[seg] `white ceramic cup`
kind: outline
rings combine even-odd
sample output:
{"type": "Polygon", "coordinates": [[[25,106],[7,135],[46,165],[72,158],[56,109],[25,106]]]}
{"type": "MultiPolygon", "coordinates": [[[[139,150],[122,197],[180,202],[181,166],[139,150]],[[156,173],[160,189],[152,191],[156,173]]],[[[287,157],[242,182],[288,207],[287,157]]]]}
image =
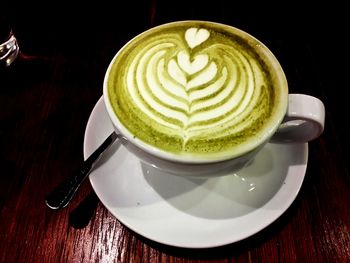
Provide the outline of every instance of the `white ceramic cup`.
{"type": "MultiPolygon", "coordinates": [[[[167,153],[162,150],[147,144],[135,138],[119,120],[112,107],[108,91],[107,83],[113,62],[118,57],[120,50],[115,56],[111,62],[106,72],[105,77],[103,91],[104,102],[109,116],[117,134],[118,134],[122,144],[131,152],[137,156],[142,162],[172,174],[189,176],[202,177],[225,175],[228,171],[235,172],[244,167],[264,146],[267,142],[280,143],[304,143],[310,141],[319,137],[324,130],[325,112],[325,107],[321,100],[315,97],[303,94],[288,94],[287,81],[284,73],[278,61],[269,49],[260,42],[259,43],[265,49],[266,55],[274,66],[274,73],[280,80],[281,85],[286,85],[285,92],[283,95],[284,104],[282,108],[285,109],[283,122],[276,123],[271,128],[272,132],[263,138],[255,148],[238,156],[230,158],[220,159],[212,161],[178,157],[167,153]]],[[[254,37],[245,32],[238,30],[243,34],[257,41],[254,37]]]]}

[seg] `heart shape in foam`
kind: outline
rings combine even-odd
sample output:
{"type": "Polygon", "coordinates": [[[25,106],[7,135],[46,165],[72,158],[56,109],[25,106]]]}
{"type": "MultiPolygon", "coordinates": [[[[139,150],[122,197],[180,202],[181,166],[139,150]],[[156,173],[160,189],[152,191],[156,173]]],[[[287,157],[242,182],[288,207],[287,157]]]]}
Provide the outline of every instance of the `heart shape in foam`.
{"type": "Polygon", "coordinates": [[[209,60],[208,55],[204,54],[199,55],[195,56],[192,62],[190,61],[190,57],[188,53],[184,51],[180,51],[177,56],[178,64],[181,68],[185,72],[190,75],[194,74],[201,70],[207,65],[209,60]]]}
{"type": "Polygon", "coordinates": [[[193,48],[199,45],[208,39],[210,35],[209,31],[205,29],[191,28],[187,30],[186,29],[185,36],[186,41],[190,48],[193,48]]]}

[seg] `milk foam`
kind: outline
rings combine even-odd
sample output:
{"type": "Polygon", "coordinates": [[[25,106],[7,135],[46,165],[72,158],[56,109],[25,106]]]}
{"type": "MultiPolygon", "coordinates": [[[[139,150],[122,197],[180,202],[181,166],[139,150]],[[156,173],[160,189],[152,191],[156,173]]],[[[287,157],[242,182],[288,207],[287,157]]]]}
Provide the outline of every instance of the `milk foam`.
{"type": "MultiPolygon", "coordinates": [[[[207,48],[206,53],[201,53],[191,56],[187,49],[179,50],[175,56],[165,65],[166,57],[170,49],[175,47],[177,43],[159,43],[155,41],[136,56],[127,73],[127,84],[135,104],[154,121],[170,128],[178,130],[182,136],[188,138],[192,136],[193,131],[216,127],[218,133],[220,125],[227,123],[240,123],[247,114],[242,114],[248,107],[253,108],[253,95],[259,95],[259,87],[255,85],[255,70],[245,55],[229,46],[220,44],[207,48]],[[217,49],[226,53],[223,58],[223,64],[218,72],[219,68],[215,61],[208,61],[215,58],[212,49],[217,49]],[[180,101],[172,95],[174,83],[178,92],[176,95],[181,97],[180,101]],[[237,74],[243,75],[237,83],[237,74]],[[176,124],[168,120],[177,120],[176,124]],[[158,70],[165,67],[166,71],[158,70]]],[[[185,31],[185,39],[189,49],[199,46],[210,37],[210,33],[207,29],[190,28],[185,31]]]]}
{"type": "MultiPolygon", "coordinates": [[[[127,51],[130,57],[126,56],[119,63],[125,63],[123,71],[118,74],[124,77],[117,86],[114,96],[119,100],[116,113],[128,128],[137,136],[151,144],[171,144],[172,137],[178,149],[173,151],[208,152],[226,147],[222,143],[235,138],[240,141],[244,137],[255,136],[255,131],[258,127],[271,113],[274,91],[270,89],[268,77],[256,57],[251,51],[244,48],[241,43],[233,41],[224,35],[217,41],[217,36],[212,34],[211,30],[204,27],[184,27],[177,31],[166,30],[138,43],[127,51]],[[132,118],[136,118],[140,123],[132,124],[132,118]],[[146,131],[138,131],[143,128],[143,124],[146,131]],[[147,137],[151,131],[153,137],[147,137]],[[138,50],[133,53],[133,48],[138,50]],[[204,141],[211,142],[210,145],[204,141]]],[[[235,144],[239,141],[227,143],[235,144]]]]}

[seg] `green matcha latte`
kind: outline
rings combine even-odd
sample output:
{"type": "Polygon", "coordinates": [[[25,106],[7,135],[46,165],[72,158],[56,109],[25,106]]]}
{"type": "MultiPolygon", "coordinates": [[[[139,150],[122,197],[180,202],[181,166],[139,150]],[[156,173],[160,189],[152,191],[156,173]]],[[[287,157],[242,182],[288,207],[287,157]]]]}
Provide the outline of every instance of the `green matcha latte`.
{"type": "Polygon", "coordinates": [[[133,137],[145,144],[174,155],[217,160],[239,155],[253,149],[273,133],[281,121],[286,109],[287,85],[282,70],[273,55],[257,40],[237,29],[216,23],[197,21],[188,21],[167,24],[151,29],[134,38],[121,49],[111,62],[105,82],[110,103],[117,118],[133,137]]]}

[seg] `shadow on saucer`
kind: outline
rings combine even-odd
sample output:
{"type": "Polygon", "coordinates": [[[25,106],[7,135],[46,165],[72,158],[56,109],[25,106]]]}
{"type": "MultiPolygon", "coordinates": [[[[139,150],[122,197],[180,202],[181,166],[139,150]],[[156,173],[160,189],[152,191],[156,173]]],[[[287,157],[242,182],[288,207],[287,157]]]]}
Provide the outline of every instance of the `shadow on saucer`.
{"type": "Polygon", "coordinates": [[[192,191],[199,186],[205,183],[209,178],[197,178],[185,176],[176,175],[171,173],[165,172],[157,168],[152,167],[149,165],[141,162],[141,166],[144,177],[149,185],[162,196],[165,200],[169,200],[185,194],[192,191]]]}
{"type": "MultiPolygon", "coordinates": [[[[306,164],[304,148],[297,145],[281,145],[269,144],[263,148],[251,163],[237,173],[229,173],[224,176],[195,179],[193,177],[179,176],[165,173],[144,164],[142,166],[142,171],[147,182],[164,200],[177,209],[188,214],[198,217],[210,219],[225,219],[239,217],[252,212],[268,203],[284,185],[291,165],[306,164]]],[[[264,209],[279,209],[270,204],[270,207],[264,209]]]]}
{"type": "Polygon", "coordinates": [[[100,158],[95,165],[94,169],[95,169],[101,166],[107,162],[117,151],[121,145],[117,139],[103,154],[100,158]]]}

